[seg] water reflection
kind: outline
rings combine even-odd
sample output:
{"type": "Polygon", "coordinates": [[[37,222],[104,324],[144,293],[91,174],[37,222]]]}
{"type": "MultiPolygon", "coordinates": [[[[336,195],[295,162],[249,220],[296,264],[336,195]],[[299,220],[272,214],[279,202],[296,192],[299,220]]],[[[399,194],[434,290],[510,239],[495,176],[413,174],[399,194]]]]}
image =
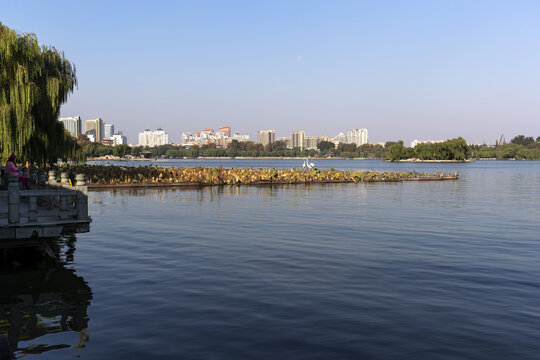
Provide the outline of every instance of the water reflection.
{"type": "MultiPolygon", "coordinates": [[[[173,193],[195,199],[200,202],[205,201],[213,201],[218,200],[224,195],[244,196],[253,194],[254,190],[259,196],[266,197],[276,198],[283,192],[303,193],[307,191],[310,192],[326,192],[329,188],[332,189],[340,187],[354,187],[358,193],[366,194],[366,187],[373,184],[357,184],[347,183],[337,184],[333,184],[286,184],[242,185],[200,186],[170,187],[128,188],[90,189],[92,195],[89,199],[89,204],[100,206],[105,204],[103,200],[113,196],[123,198],[140,197],[151,198],[157,200],[168,200],[173,193]]],[[[375,185],[381,186],[388,185],[384,183],[375,185]]],[[[396,186],[396,182],[389,185],[396,186]]]]}
{"type": "Polygon", "coordinates": [[[75,274],[75,270],[68,267],[69,262],[73,260],[75,239],[73,238],[59,240],[50,245],[61,260],[57,264],[47,258],[40,258],[30,264],[17,267],[11,265],[0,269],[0,334],[7,336],[12,351],[19,357],[29,354],[37,354],[52,350],[71,347],[76,348],[84,347],[89,338],[87,331],[89,319],[87,311],[92,299],[92,293],[91,289],[83,278],[75,274]],[[67,343],[66,336],[47,336],[45,341],[44,336],[63,332],[75,332],[78,336],[78,342],[67,343]]]}

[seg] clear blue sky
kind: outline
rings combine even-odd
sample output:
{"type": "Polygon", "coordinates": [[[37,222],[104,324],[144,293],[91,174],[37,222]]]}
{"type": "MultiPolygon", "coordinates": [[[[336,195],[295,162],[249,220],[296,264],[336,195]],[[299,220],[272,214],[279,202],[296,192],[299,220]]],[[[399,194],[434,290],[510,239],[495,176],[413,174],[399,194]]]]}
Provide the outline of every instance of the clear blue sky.
{"type": "Polygon", "coordinates": [[[368,128],[370,141],[443,139],[461,136],[474,143],[491,143],[503,133],[508,140],[515,135],[540,136],[540,1],[478,1],[472,0],[382,1],[225,1],[14,1],[0,0],[0,21],[16,31],[36,33],[41,44],[56,46],[76,65],[79,85],[61,111],[64,116],[80,115],[84,119],[100,117],[128,135],[128,142],[136,143],[137,133],[147,128],[163,127],[172,141],[179,141],[181,132],[230,124],[233,132],[248,133],[256,139],[257,129],[276,129],[276,136],[288,136],[291,130],[305,130],[308,135],[333,135],[352,128],[368,128]]]}

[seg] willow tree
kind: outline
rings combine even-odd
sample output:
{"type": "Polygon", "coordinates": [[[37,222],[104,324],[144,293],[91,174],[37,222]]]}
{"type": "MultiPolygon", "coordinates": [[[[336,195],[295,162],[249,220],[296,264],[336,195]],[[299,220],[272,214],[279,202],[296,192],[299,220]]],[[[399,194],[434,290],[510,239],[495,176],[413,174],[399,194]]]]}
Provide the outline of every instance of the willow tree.
{"type": "Polygon", "coordinates": [[[0,23],[0,153],[4,161],[11,152],[18,154],[19,158],[42,164],[58,158],[80,160],[84,156],[80,148],[58,120],[61,105],[65,102],[77,83],[74,65],[64,58],[64,54],[53,47],[39,46],[36,34],[19,34],[0,23]]]}

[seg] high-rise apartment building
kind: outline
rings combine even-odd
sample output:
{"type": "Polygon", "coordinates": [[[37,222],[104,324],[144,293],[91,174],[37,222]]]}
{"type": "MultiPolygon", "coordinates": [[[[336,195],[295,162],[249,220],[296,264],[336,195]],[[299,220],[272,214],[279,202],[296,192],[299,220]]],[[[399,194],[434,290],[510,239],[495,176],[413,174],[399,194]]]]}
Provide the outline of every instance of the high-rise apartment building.
{"type": "Polygon", "coordinates": [[[292,148],[298,147],[302,150],[305,149],[305,131],[293,131],[291,134],[291,144],[292,148]]]}
{"type": "Polygon", "coordinates": [[[213,128],[206,128],[202,131],[193,133],[189,132],[182,132],[181,138],[183,146],[190,147],[195,145],[200,146],[211,144],[215,144],[219,148],[226,148],[228,144],[235,140],[242,142],[249,141],[249,135],[236,133],[231,136],[231,127],[227,126],[220,127],[218,132],[214,132],[213,128]]]}
{"type": "Polygon", "coordinates": [[[81,120],[80,116],[76,116],[74,117],[70,117],[60,118],[59,120],[63,125],[66,130],[74,137],[77,137],[81,132],[81,120]]]}
{"type": "Polygon", "coordinates": [[[151,130],[147,129],[143,132],[138,134],[138,146],[146,146],[153,147],[168,144],[168,134],[162,129],[159,128],[155,130],[151,130]]]}
{"type": "Polygon", "coordinates": [[[347,138],[345,134],[343,133],[339,133],[330,140],[332,142],[337,146],[340,144],[338,143],[347,143],[347,138]]]}
{"type": "Polygon", "coordinates": [[[226,137],[231,137],[231,127],[229,126],[221,126],[223,127],[219,127],[219,132],[223,133],[226,137]]]}
{"type": "Polygon", "coordinates": [[[115,146],[125,144],[127,144],[127,137],[121,134],[115,134],[111,136],[111,137],[113,144],[111,145],[115,146]]]}
{"type": "Polygon", "coordinates": [[[105,123],[104,126],[104,133],[103,137],[106,139],[110,139],[115,134],[114,129],[114,124],[109,123],[105,123]]]}
{"type": "Polygon", "coordinates": [[[308,136],[307,138],[306,136],[305,145],[306,149],[317,149],[318,144],[323,141],[328,141],[328,137],[326,136],[308,136]]]}
{"type": "Polygon", "coordinates": [[[103,122],[101,118],[97,118],[97,119],[86,120],[85,123],[85,134],[90,135],[94,135],[95,142],[99,142],[103,140],[103,136],[104,130],[103,122]]]}
{"type": "Polygon", "coordinates": [[[364,129],[353,129],[348,131],[346,137],[346,142],[349,143],[354,143],[358,146],[360,146],[368,143],[368,136],[367,129],[363,128],[364,129]]]}
{"type": "Polygon", "coordinates": [[[257,143],[261,144],[264,146],[268,145],[274,142],[275,142],[275,131],[273,130],[260,130],[262,131],[258,131],[257,138],[257,143]]]}
{"type": "Polygon", "coordinates": [[[280,137],[276,139],[276,142],[280,141],[284,143],[286,143],[285,144],[287,148],[291,148],[291,138],[289,137],[280,137]]]}

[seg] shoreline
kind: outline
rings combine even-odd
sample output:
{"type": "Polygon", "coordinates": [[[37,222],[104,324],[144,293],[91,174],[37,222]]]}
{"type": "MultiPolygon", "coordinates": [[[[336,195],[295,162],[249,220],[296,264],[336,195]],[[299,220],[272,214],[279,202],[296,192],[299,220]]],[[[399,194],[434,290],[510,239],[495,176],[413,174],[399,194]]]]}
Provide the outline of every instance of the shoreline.
{"type": "Polygon", "coordinates": [[[477,159],[456,160],[431,160],[411,159],[406,159],[402,160],[399,160],[394,162],[413,163],[470,163],[476,161],[477,159]]]}
{"type": "MultiPolygon", "coordinates": [[[[180,158],[136,158],[130,159],[108,156],[103,157],[91,157],[86,159],[86,161],[117,161],[121,162],[134,161],[134,162],[141,161],[158,161],[181,160],[301,160],[308,159],[317,161],[322,160],[353,160],[357,161],[372,160],[387,162],[391,162],[390,160],[373,158],[347,158],[333,157],[329,158],[309,157],[214,157],[180,158]]],[[[518,159],[512,158],[508,159],[486,158],[474,158],[476,159],[458,160],[409,160],[409,159],[394,161],[394,163],[438,163],[442,164],[451,163],[471,163],[477,161],[540,161],[540,160],[528,159],[518,159]]]]}
{"type": "Polygon", "coordinates": [[[188,157],[180,158],[137,158],[129,159],[116,157],[109,157],[92,157],[85,159],[88,161],[156,161],[179,160],[222,160],[220,159],[229,160],[255,160],[259,159],[274,160],[302,160],[306,159],[319,160],[383,160],[382,159],[362,158],[345,158],[333,157],[329,158],[309,157],[208,157],[186,158],[188,157]]]}

